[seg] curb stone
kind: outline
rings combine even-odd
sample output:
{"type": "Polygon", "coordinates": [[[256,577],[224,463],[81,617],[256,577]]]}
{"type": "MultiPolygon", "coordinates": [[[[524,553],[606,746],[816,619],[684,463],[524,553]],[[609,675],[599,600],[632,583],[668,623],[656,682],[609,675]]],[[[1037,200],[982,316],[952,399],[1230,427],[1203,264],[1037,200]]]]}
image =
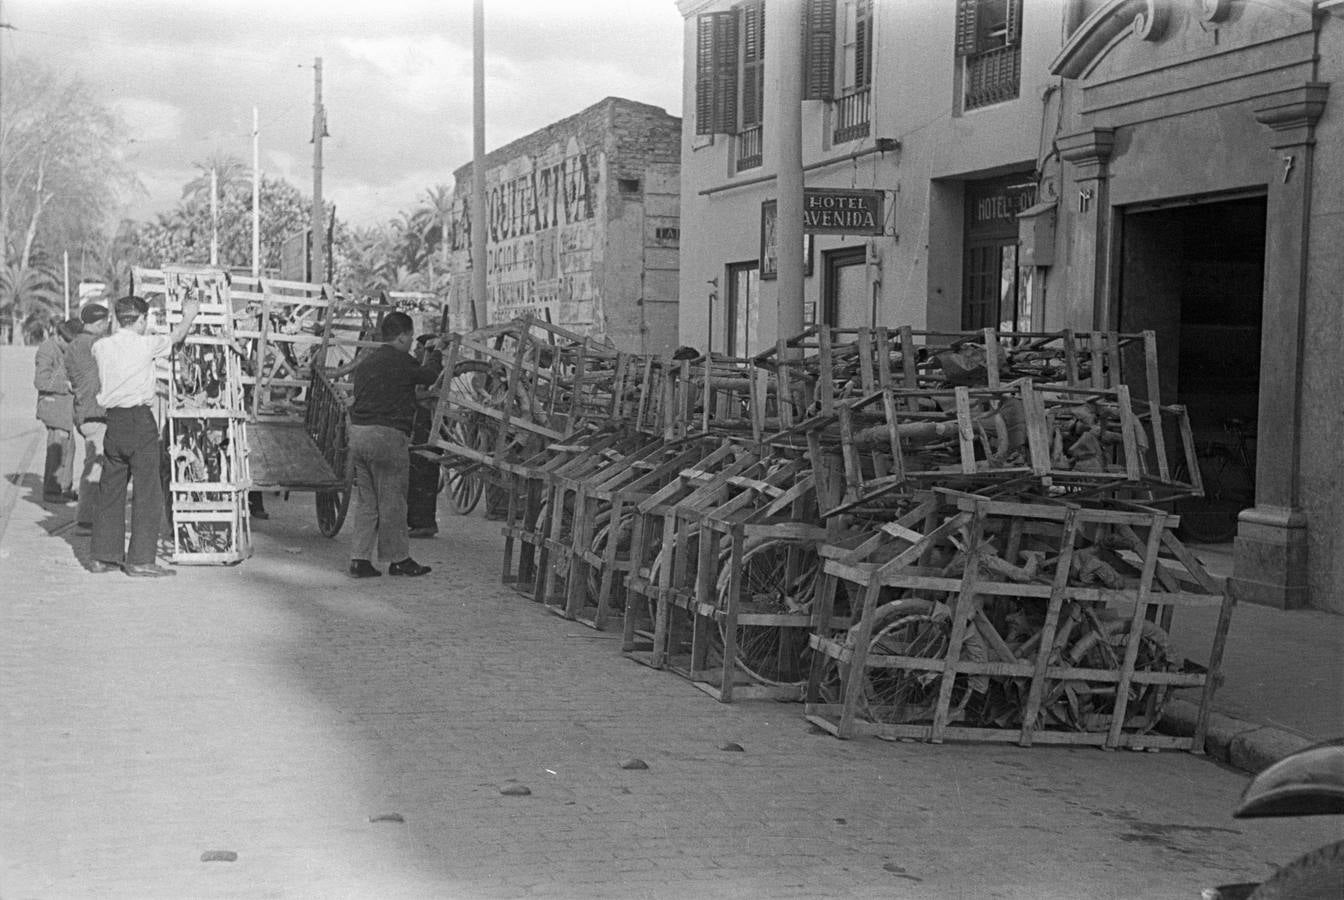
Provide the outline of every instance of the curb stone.
{"type": "MultiPolygon", "coordinates": [[[[1289,731],[1239,719],[1216,712],[1210,712],[1203,750],[1210,757],[1253,775],[1287,755],[1312,745],[1317,742],[1289,731]]],[[[1183,700],[1173,700],[1168,704],[1158,727],[1163,732],[1180,736],[1193,735],[1199,705],[1183,700]]]]}

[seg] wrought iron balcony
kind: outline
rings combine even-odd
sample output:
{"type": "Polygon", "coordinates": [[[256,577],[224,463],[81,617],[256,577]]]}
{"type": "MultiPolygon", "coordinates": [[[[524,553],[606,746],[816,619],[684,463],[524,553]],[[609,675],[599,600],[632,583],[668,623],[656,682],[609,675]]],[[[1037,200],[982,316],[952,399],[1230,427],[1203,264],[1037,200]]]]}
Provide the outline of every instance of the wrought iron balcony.
{"type": "Polygon", "coordinates": [[[867,137],[870,133],[871,90],[867,86],[850,92],[833,100],[833,143],[841,143],[867,137]]]}
{"type": "Polygon", "coordinates": [[[963,108],[969,110],[1017,98],[1019,92],[1021,59],[1020,46],[1005,46],[966,57],[964,102],[963,108]]]}
{"type": "Polygon", "coordinates": [[[736,135],[736,152],[735,171],[739,172],[750,169],[760,167],[762,163],[762,126],[755,126],[741,131],[736,135]]]}

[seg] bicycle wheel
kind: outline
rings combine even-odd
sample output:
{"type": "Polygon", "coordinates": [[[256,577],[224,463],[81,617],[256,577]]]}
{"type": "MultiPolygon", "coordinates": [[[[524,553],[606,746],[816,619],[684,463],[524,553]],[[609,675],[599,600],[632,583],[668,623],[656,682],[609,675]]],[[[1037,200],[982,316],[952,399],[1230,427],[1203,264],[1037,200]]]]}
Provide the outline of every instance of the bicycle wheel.
{"type": "MultiPolygon", "coordinates": [[[[898,656],[937,660],[945,659],[950,642],[952,620],[950,611],[944,604],[912,598],[906,598],[886,603],[876,611],[872,634],[869,643],[869,659],[879,659],[883,656],[898,656]]],[[[870,721],[887,724],[905,724],[931,721],[936,711],[943,673],[935,670],[880,666],[865,666],[859,709],[870,721]]],[[[964,681],[960,680],[953,693],[951,707],[959,712],[971,694],[964,681]]],[[[850,644],[855,641],[856,625],[850,631],[850,644]]]]}
{"type": "MultiPolygon", "coordinates": [[[[1077,731],[1104,731],[1110,727],[1115,706],[1117,683],[1070,680],[1053,684],[1042,701],[1042,711],[1047,711],[1058,721],[1077,731]]],[[[1121,668],[1132,620],[1123,619],[1102,623],[1100,631],[1093,627],[1080,636],[1064,654],[1063,664],[1072,667],[1116,671],[1121,668]]],[[[1170,685],[1131,682],[1128,690],[1125,726],[1127,730],[1145,733],[1157,725],[1170,694],[1170,685]]],[[[1171,670],[1167,652],[1170,637],[1157,623],[1145,621],[1141,625],[1140,646],[1134,668],[1135,672],[1162,672],[1171,670]]]]}
{"type": "MultiPolygon", "coordinates": [[[[781,540],[768,540],[748,549],[743,556],[737,609],[742,613],[795,614],[810,612],[821,569],[819,557],[812,548],[781,540]]],[[[736,631],[736,665],[753,680],[768,685],[800,685],[808,678],[808,629],[775,625],[738,625],[736,631]]],[[[727,610],[731,578],[730,567],[723,564],[717,580],[718,610],[727,610]]],[[[722,621],[719,627],[720,641],[724,638],[722,621]]]]}
{"type": "MultiPolygon", "coordinates": [[[[600,558],[605,557],[614,531],[616,543],[615,561],[628,562],[630,555],[630,545],[632,534],[634,514],[629,511],[623,513],[615,528],[612,527],[610,509],[596,516],[596,526],[590,546],[591,552],[600,558]]],[[[603,569],[597,565],[589,565],[587,569],[587,592],[589,605],[596,607],[600,597],[603,569]]],[[[612,593],[608,605],[609,610],[619,612],[625,608],[625,587],[623,578],[614,577],[612,581],[612,593]]]]}

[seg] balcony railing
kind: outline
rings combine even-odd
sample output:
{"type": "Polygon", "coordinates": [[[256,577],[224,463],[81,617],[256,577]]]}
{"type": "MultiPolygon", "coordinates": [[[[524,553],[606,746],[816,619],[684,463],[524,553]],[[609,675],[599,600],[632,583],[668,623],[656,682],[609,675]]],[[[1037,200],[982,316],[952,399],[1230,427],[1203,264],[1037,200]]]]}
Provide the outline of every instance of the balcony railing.
{"type": "Polygon", "coordinates": [[[966,57],[964,109],[972,109],[1017,98],[1019,92],[1021,56],[1019,46],[1005,46],[966,57]]]}
{"type": "Polygon", "coordinates": [[[736,135],[736,152],[735,171],[739,172],[749,169],[760,167],[762,163],[762,126],[755,126],[743,130],[736,135]]]}
{"type": "Polygon", "coordinates": [[[833,143],[841,143],[867,137],[870,133],[871,90],[865,87],[841,96],[834,101],[833,112],[834,129],[833,134],[833,143]]]}

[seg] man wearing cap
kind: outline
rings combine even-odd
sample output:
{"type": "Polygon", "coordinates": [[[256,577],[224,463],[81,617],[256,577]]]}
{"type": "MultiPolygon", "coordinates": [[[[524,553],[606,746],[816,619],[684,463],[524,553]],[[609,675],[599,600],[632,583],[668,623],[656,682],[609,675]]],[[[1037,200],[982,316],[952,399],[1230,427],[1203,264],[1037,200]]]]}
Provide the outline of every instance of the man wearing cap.
{"type": "Polygon", "coordinates": [[[352,548],[348,571],[351,578],[368,578],[383,574],[372,564],[375,556],[389,563],[388,575],[418,577],[431,571],[410,557],[407,521],[407,498],[410,464],[410,436],[416,408],[416,385],[433,385],[439,370],[419,365],[410,355],[415,325],[407,314],[393,311],[384,317],[381,326],[382,345],[341,369],[353,370],[354,401],[350,409],[348,448],[354,472],[352,548]]]}
{"type": "Polygon", "coordinates": [[[62,503],[75,499],[72,486],[74,446],[73,393],[65,368],[65,354],[70,341],[82,328],[82,323],[75,318],[57,325],[53,332],[36,350],[34,385],[38,391],[36,416],[47,428],[47,446],[43,482],[43,498],[45,502],[62,503]]]}
{"type": "Polygon", "coordinates": [[[110,322],[108,309],[105,305],[95,302],[83,306],[80,315],[83,330],[72,339],[66,351],[65,362],[66,373],[74,392],[73,419],[76,431],[84,440],[84,466],[81,474],[76,522],[77,534],[90,535],[98,497],[99,483],[103,466],[103,442],[106,429],[106,413],[96,400],[100,387],[96,362],[92,353],[92,344],[107,333],[110,322]]]}
{"type": "Polygon", "coordinates": [[[115,301],[116,331],[93,344],[91,351],[97,366],[100,388],[95,401],[106,410],[105,461],[93,523],[90,567],[93,572],[107,572],[120,568],[133,577],[159,577],[177,574],[156,564],[156,552],[163,511],[163,491],[160,474],[159,429],[151,408],[156,399],[155,360],[169,356],[175,346],[184,341],[200,308],[200,301],[193,297],[183,302],[182,318],[169,335],[148,333],[148,304],[138,296],[127,296],[115,301]],[[125,543],[126,521],[125,510],[128,479],[134,482],[129,548],[125,543]]]}

